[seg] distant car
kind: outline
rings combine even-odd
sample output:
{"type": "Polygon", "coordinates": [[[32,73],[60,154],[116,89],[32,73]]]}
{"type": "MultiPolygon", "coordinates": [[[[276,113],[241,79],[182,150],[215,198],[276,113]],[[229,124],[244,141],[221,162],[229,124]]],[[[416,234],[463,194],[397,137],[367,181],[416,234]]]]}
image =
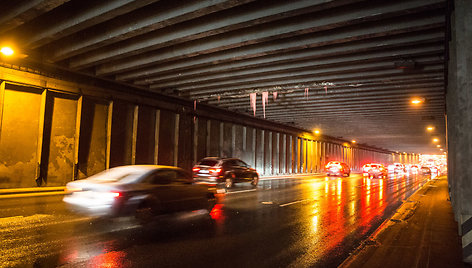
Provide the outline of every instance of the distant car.
{"type": "Polygon", "coordinates": [[[387,169],[381,164],[373,163],[371,164],[367,164],[363,166],[363,174],[364,176],[381,177],[387,177],[388,173],[387,169]]]}
{"type": "Polygon", "coordinates": [[[62,200],[73,210],[93,215],[110,216],[117,216],[134,215],[141,223],[145,223],[157,215],[197,209],[211,209],[215,202],[215,189],[204,185],[193,184],[192,175],[180,168],[168,166],[150,165],[134,165],[111,168],[87,178],[67,183],[68,194],[62,200]]]}
{"type": "Polygon", "coordinates": [[[440,171],[439,167],[435,166],[431,166],[430,168],[432,175],[438,176],[440,175],[440,171]]]}
{"type": "Polygon", "coordinates": [[[206,157],[199,161],[192,169],[194,181],[198,183],[210,184],[214,184],[228,189],[234,186],[235,183],[244,182],[250,182],[253,187],[257,186],[259,179],[259,175],[255,169],[243,161],[237,158],[206,157]]]}
{"type": "Polygon", "coordinates": [[[431,170],[430,168],[426,166],[422,166],[420,170],[421,174],[426,175],[431,175],[431,170]]]}
{"type": "Polygon", "coordinates": [[[420,168],[420,166],[415,164],[414,164],[410,166],[410,172],[411,174],[415,174],[419,172],[420,168]]]}
{"type": "Polygon", "coordinates": [[[400,163],[394,163],[393,165],[389,165],[388,167],[388,171],[390,172],[397,173],[402,173],[406,172],[406,169],[404,165],[400,163]]]}
{"type": "Polygon", "coordinates": [[[327,175],[328,176],[336,175],[339,176],[350,176],[350,167],[345,163],[338,161],[329,161],[325,167],[327,175]]]}
{"type": "Polygon", "coordinates": [[[368,172],[371,168],[372,163],[367,163],[369,164],[364,164],[362,168],[363,173],[368,173],[368,172]]]}

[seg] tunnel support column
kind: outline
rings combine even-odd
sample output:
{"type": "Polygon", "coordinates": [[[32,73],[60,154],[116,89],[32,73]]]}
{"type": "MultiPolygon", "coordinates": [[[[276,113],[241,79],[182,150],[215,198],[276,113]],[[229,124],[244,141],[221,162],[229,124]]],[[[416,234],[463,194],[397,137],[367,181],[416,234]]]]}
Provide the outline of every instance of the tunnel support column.
{"type": "Polygon", "coordinates": [[[464,262],[472,263],[472,204],[471,200],[472,192],[472,165],[470,165],[472,157],[472,151],[471,147],[472,141],[472,63],[472,16],[472,1],[466,0],[454,0],[454,10],[451,14],[450,20],[451,24],[451,39],[449,45],[449,53],[448,84],[446,97],[447,105],[448,160],[448,173],[450,192],[455,217],[459,225],[459,232],[462,237],[463,258],[464,262]]]}

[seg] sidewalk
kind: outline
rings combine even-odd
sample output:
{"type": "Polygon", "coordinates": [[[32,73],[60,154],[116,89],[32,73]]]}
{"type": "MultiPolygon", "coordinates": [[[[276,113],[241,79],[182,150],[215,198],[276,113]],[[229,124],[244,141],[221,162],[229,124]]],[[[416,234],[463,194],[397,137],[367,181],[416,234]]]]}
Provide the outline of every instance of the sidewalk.
{"type": "Polygon", "coordinates": [[[462,252],[461,239],[458,233],[458,226],[454,219],[452,208],[449,200],[447,178],[444,176],[430,181],[403,203],[392,218],[384,222],[375,233],[358,248],[338,267],[380,267],[384,268],[391,267],[472,267],[462,263],[462,252]]]}

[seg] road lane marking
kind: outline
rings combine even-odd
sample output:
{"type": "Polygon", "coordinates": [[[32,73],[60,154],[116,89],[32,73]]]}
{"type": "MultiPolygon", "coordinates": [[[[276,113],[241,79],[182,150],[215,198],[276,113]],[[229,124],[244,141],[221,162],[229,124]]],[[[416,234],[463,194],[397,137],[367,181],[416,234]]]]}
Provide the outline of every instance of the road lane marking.
{"type": "Polygon", "coordinates": [[[299,203],[307,201],[309,201],[312,199],[302,199],[304,200],[300,200],[287,203],[279,205],[281,207],[283,207],[299,203]]]}
{"type": "Polygon", "coordinates": [[[271,201],[264,201],[260,203],[268,205],[270,205],[274,203],[271,201]]]}
{"type": "Polygon", "coordinates": [[[244,190],[238,191],[228,192],[225,194],[234,194],[239,193],[250,192],[258,190],[256,189],[252,189],[248,190],[244,190]]]}

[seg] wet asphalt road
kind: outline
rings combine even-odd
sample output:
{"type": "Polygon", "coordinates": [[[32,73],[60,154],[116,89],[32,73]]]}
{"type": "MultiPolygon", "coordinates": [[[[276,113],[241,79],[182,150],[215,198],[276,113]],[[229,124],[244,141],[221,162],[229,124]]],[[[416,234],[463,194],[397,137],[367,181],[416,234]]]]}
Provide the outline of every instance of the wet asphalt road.
{"type": "Polygon", "coordinates": [[[130,218],[106,220],[72,214],[67,211],[59,196],[42,197],[0,200],[0,266],[51,267],[59,266],[66,267],[336,267],[387,218],[391,216],[400,204],[430,178],[418,175],[390,177],[386,179],[370,179],[352,173],[349,178],[327,177],[321,176],[267,180],[261,182],[256,190],[247,185],[239,185],[227,194],[223,195],[209,215],[207,211],[197,211],[161,217],[154,222],[144,227],[138,225],[130,218]]]}

